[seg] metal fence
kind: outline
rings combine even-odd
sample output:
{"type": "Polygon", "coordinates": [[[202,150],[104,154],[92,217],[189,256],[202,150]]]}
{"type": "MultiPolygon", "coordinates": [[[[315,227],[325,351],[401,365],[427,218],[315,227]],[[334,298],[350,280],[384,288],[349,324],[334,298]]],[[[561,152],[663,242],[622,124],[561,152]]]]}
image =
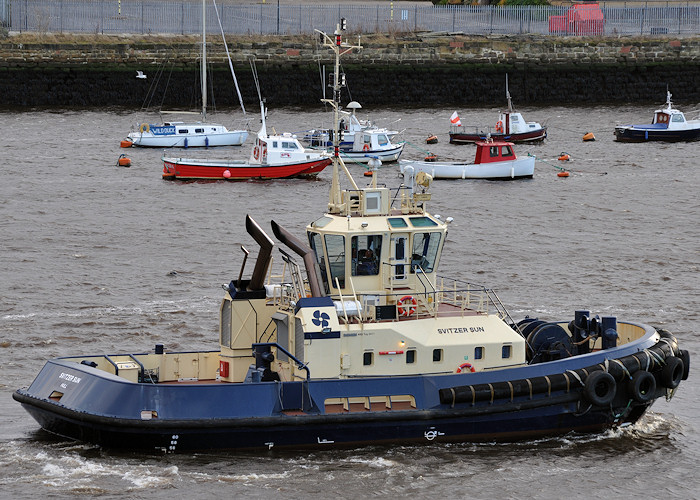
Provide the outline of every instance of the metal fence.
{"type": "MultiPolygon", "coordinates": [[[[566,16],[567,7],[556,6],[482,6],[460,5],[435,6],[431,4],[403,6],[390,2],[368,4],[296,5],[267,3],[255,4],[218,4],[218,11],[225,33],[234,35],[313,34],[315,28],[332,33],[339,18],[346,18],[351,31],[359,33],[395,33],[425,31],[476,34],[550,34],[550,16],[566,16]]],[[[201,34],[201,5],[190,1],[104,0],[0,0],[0,22],[10,31],[29,32],[120,34],[201,34]]],[[[693,35],[700,33],[700,4],[694,2],[674,5],[609,7],[601,4],[604,20],[600,34],[613,35],[674,34],[693,35]]],[[[207,32],[219,32],[216,11],[211,3],[207,8],[207,32]]],[[[556,35],[591,34],[566,30],[556,35]]]]}

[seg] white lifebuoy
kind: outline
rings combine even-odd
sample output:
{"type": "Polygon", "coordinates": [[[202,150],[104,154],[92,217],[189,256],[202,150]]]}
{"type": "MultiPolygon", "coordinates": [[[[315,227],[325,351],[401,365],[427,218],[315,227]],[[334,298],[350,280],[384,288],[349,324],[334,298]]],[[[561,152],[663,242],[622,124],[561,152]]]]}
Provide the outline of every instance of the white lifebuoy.
{"type": "Polygon", "coordinates": [[[503,131],[503,122],[499,120],[496,125],[496,131],[500,133],[504,132],[503,131]]]}
{"type": "Polygon", "coordinates": [[[257,161],[259,158],[260,154],[260,150],[258,146],[255,146],[253,152],[253,156],[257,161]]]}
{"type": "Polygon", "coordinates": [[[369,151],[370,149],[370,148],[369,144],[364,144],[363,149],[363,151],[369,151]]]}
{"type": "Polygon", "coordinates": [[[403,297],[397,301],[398,311],[399,315],[408,317],[413,314],[416,310],[417,302],[415,298],[408,295],[403,297]]]}

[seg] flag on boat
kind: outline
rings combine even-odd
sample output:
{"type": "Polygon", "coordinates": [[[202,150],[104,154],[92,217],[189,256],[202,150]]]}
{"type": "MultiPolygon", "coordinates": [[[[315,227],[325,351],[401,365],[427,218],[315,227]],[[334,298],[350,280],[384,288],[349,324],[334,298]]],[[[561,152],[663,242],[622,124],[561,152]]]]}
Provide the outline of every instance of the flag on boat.
{"type": "Polygon", "coordinates": [[[456,126],[461,126],[461,121],[456,111],[454,111],[450,119],[451,123],[456,126]]]}

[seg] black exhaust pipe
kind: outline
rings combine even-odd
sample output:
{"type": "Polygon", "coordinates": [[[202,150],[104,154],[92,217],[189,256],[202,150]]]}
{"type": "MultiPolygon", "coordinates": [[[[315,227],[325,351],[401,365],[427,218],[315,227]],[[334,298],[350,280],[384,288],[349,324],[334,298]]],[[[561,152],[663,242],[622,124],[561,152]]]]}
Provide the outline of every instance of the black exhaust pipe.
{"type": "Polygon", "coordinates": [[[246,214],[246,230],[260,246],[260,250],[251,279],[247,288],[248,291],[258,290],[263,288],[267,271],[269,267],[274,242],[250,216],[246,214]]]}
{"type": "Polygon", "coordinates": [[[312,249],[302,241],[297,238],[274,221],[270,221],[274,235],[283,243],[300,256],[302,257],[306,268],[309,285],[312,297],[319,297],[326,296],[321,285],[322,281],[320,268],[317,262],[312,249]]]}

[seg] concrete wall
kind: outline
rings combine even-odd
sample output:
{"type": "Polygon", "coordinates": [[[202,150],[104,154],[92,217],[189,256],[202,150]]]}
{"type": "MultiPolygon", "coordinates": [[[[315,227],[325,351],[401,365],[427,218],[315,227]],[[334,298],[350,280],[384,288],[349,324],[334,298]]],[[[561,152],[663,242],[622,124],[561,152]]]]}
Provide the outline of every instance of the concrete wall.
{"type": "MultiPolygon", "coordinates": [[[[343,56],[342,62],[353,99],[368,105],[495,105],[503,101],[505,72],[509,74],[510,90],[517,104],[650,101],[664,100],[667,85],[679,102],[700,101],[700,37],[612,38],[566,38],[511,36],[476,37],[423,34],[394,39],[380,36],[362,38],[363,50],[343,56]]],[[[197,70],[200,47],[197,37],[136,37],[16,35],[0,41],[0,90],[5,106],[86,105],[106,105],[141,106],[154,80],[159,82],[154,102],[160,103],[167,84],[164,104],[183,105],[196,100],[197,70]],[[137,68],[150,76],[144,81],[135,78],[137,68]]],[[[321,95],[320,66],[325,65],[327,74],[332,72],[332,53],[307,37],[229,38],[228,44],[247,107],[258,101],[249,61],[254,57],[263,93],[270,105],[317,105],[321,95]]],[[[216,105],[220,106],[238,105],[222,43],[208,42],[208,60],[212,63],[216,105]]]]}

